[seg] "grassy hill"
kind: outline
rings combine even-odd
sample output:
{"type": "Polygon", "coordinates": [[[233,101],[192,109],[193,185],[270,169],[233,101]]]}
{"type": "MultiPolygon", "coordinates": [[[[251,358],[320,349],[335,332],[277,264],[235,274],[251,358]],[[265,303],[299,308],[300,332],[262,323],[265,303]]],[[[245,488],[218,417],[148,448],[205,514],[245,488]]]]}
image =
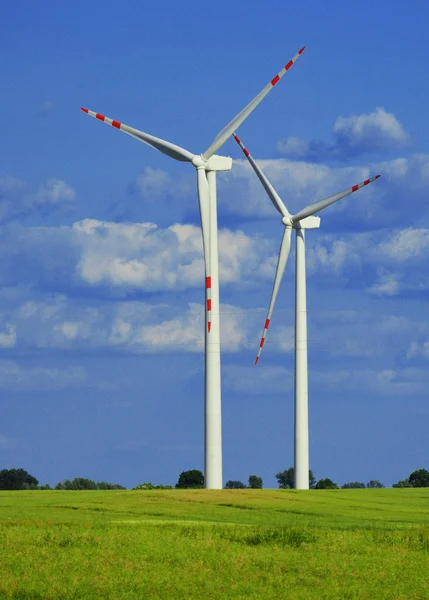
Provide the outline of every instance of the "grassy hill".
{"type": "Polygon", "coordinates": [[[224,490],[217,492],[201,490],[133,491],[76,491],[0,492],[0,598],[129,600],[156,599],[311,599],[429,599],[429,489],[372,489],[316,491],[244,490],[224,490]]]}

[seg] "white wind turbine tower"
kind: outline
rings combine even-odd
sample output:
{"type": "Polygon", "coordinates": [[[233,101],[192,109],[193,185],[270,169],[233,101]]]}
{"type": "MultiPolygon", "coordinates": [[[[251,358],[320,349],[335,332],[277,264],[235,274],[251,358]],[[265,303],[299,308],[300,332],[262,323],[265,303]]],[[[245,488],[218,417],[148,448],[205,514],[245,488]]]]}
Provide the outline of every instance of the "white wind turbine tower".
{"type": "Polygon", "coordinates": [[[196,155],[177,145],[138,130],[85,108],[80,109],[85,113],[131,136],[176,160],[190,163],[197,169],[197,184],[204,254],[206,283],[206,296],[205,313],[207,326],[205,332],[205,487],[209,489],[222,489],[222,447],[221,424],[221,392],[219,314],[218,248],[216,188],[216,171],[229,171],[232,167],[232,158],[215,155],[215,153],[279,81],[304,51],[304,46],[263,89],[260,93],[223,128],[210,145],[202,154],[196,155]]]}
{"type": "Polygon", "coordinates": [[[306,295],[305,240],[305,229],[314,229],[320,227],[320,218],[312,215],[363,187],[378,179],[380,174],[368,179],[344,191],[309,205],[304,208],[295,215],[291,215],[275,190],[238,137],[233,134],[275,207],[282,216],[282,223],[285,227],[280,249],[271,299],[258,353],[255,361],[257,365],[264,344],[281,281],[286,265],[290,249],[292,228],[296,231],[295,310],[295,423],[294,448],[294,473],[296,489],[309,489],[309,443],[308,420],[308,376],[307,353],[307,318],[306,295]]]}

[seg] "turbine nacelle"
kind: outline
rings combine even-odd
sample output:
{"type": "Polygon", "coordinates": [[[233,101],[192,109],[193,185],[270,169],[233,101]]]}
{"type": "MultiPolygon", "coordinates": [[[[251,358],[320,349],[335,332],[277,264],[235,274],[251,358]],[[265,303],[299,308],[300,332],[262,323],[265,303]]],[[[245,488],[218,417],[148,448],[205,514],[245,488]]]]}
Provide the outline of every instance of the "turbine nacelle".
{"type": "Polygon", "coordinates": [[[213,171],[217,172],[224,171],[228,171],[232,169],[232,158],[230,157],[219,156],[214,154],[207,160],[201,155],[196,155],[192,158],[191,162],[194,167],[198,169],[202,168],[207,171],[213,171]]]}
{"type": "Polygon", "coordinates": [[[315,229],[320,227],[320,217],[314,216],[309,216],[297,222],[292,224],[293,229],[315,229]]]}

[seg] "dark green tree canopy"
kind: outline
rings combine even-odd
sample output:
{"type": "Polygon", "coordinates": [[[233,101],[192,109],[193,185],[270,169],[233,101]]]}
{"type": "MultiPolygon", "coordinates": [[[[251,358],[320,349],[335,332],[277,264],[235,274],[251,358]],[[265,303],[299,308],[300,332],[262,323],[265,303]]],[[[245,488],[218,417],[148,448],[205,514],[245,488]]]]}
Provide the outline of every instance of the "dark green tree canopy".
{"type": "Polygon", "coordinates": [[[353,489],[364,488],[366,487],[364,483],[360,482],[349,482],[342,485],[342,489],[353,489]]]}
{"type": "Polygon", "coordinates": [[[418,469],[410,474],[409,481],[412,487],[429,487],[429,471],[425,469],[418,469]]]}
{"type": "Polygon", "coordinates": [[[400,480],[396,483],[391,486],[394,488],[408,488],[413,487],[410,482],[409,479],[403,479],[405,480],[400,480]]]}
{"type": "Polygon", "coordinates": [[[367,483],[366,487],[369,488],[384,488],[385,486],[377,480],[371,480],[367,483]]]}
{"type": "Polygon", "coordinates": [[[0,471],[0,490],[13,490],[32,489],[36,489],[39,481],[22,468],[17,469],[9,469],[11,470],[4,469],[0,471]]]}
{"type": "MultiPolygon", "coordinates": [[[[280,472],[275,475],[277,479],[279,488],[284,489],[294,489],[294,467],[290,467],[290,468],[284,471],[280,472]]],[[[310,488],[314,488],[315,484],[316,484],[316,480],[311,470],[309,470],[309,482],[310,488]]]]}
{"type": "Polygon", "coordinates": [[[315,489],[338,489],[338,485],[335,483],[329,478],[325,478],[318,481],[316,485],[315,484],[315,489]]]}
{"type": "Polygon", "coordinates": [[[199,470],[193,470],[185,471],[180,473],[178,481],[175,487],[178,488],[202,488],[204,485],[204,478],[203,473],[199,470]]]}
{"type": "Polygon", "coordinates": [[[126,489],[125,487],[118,484],[114,484],[106,482],[96,482],[92,480],[85,478],[78,477],[71,480],[67,479],[63,482],[59,482],[55,487],[56,490],[101,490],[122,489],[126,489]]]}
{"type": "Polygon", "coordinates": [[[246,486],[243,482],[236,480],[228,480],[225,485],[225,489],[244,489],[247,487],[246,486]]]}
{"type": "Polygon", "coordinates": [[[254,475],[250,475],[248,481],[248,487],[254,489],[262,489],[263,485],[263,481],[261,477],[254,475]]]}

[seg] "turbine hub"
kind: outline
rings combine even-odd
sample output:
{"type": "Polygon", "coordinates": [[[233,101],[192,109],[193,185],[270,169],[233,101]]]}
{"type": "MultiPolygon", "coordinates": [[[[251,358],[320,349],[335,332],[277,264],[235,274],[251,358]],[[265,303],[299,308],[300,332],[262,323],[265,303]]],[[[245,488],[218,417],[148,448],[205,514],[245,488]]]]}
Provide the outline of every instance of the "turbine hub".
{"type": "Polygon", "coordinates": [[[292,223],[290,217],[283,217],[282,220],[283,225],[291,227],[292,225],[292,223]]]}
{"type": "Polygon", "coordinates": [[[196,168],[206,167],[207,162],[201,155],[195,155],[192,159],[191,164],[196,168]]]}

